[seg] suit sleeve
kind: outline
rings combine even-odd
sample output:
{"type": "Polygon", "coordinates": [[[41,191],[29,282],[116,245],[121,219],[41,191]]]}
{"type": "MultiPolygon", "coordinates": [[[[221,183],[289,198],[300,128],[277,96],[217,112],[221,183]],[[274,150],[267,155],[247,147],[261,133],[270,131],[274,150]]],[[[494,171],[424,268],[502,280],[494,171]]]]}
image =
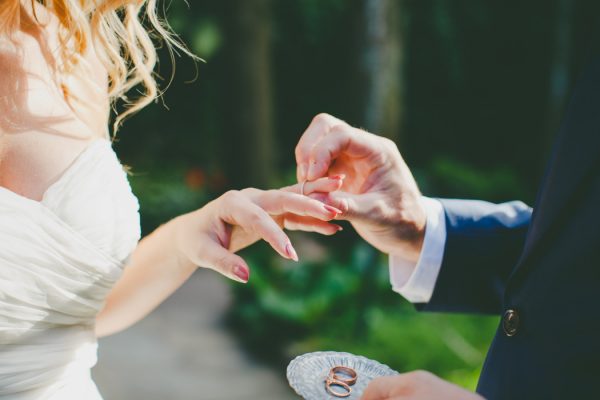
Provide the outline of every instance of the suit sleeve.
{"type": "Polygon", "coordinates": [[[502,312],[502,298],[507,280],[514,268],[522,251],[532,212],[531,208],[521,202],[516,201],[500,204],[471,200],[458,200],[440,199],[444,209],[447,234],[442,262],[432,295],[428,303],[416,305],[419,310],[428,311],[459,312],[498,314],[502,312]]]}

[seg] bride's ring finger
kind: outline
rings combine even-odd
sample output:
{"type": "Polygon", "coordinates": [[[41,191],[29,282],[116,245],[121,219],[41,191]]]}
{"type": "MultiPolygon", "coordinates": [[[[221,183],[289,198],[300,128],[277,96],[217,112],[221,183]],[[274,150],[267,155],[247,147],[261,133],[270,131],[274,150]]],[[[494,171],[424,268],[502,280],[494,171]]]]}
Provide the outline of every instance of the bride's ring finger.
{"type": "Polygon", "coordinates": [[[283,188],[283,190],[307,196],[313,193],[318,192],[326,193],[333,192],[340,189],[343,183],[344,175],[335,175],[337,176],[320,178],[314,181],[304,181],[300,183],[290,186],[283,188]]]}

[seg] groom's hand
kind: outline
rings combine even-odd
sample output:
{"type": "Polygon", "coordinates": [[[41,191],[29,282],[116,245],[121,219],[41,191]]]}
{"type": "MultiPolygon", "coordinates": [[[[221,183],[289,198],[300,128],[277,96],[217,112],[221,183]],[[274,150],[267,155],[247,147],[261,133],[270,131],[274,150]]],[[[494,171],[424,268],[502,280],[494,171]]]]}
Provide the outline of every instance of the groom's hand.
{"type": "Polygon", "coordinates": [[[305,132],[296,148],[297,176],[299,182],[310,181],[329,175],[346,175],[341,191],[322,196],[319,199],[343,211],[339,218],[349,220],[362,237],[382,252],[402,254],[406,259],[417,263],[424,238],[426,218],[425,212],[420,202],[421,194],[411,173],[396,146],[391,140],[357,129],[334,117],[326,114],[321,114],[315,117],[305,132]]]}
{"type": "Polygon", "coordinates": [[[476,393],[471,392],[445,381],[434,375],[428,372],[422,371],[414,371],[408,373],[375,379],[369,384],[360,400],[438,400],[442,399],[447,400],[485,400],[476,393]]]}

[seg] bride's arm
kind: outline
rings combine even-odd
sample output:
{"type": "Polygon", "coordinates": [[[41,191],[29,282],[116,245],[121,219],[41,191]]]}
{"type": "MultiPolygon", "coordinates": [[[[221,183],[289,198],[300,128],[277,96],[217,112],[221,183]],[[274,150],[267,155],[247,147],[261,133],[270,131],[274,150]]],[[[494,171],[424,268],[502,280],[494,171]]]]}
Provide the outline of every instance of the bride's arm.
{"type": "MultiPolygon", "coordinates": [[[[299,186],[283,190],[263,191],[255,189],[229,192],[198,210],[178,217],[163,225],[147,236],[140,242],[122,276],[109,295],[105,306],[96,319],[96,332],[98,336],[105,336],[123,330],[143,318],[167,298],[188,279],[198,266],[214,269],[232,279],[245,283],[249,277],[249,268],[245,261],[234,252],[263,238],[282,256],[289,259],[298,259],[295,251],[280,225],[290,228],[315,231],[325,234],[333,234],[339,230],[338,226],[328,223],[337,215],[336,210],[308,197],[298,194],[299,186]]],[[[337,190],[341,185],[341,178],[326,178],[306,185],[306,194],[314,191],[325,192],[337,190]]]]}
{"type": "Polygon", "coordinates": [[[181,257],[175,256],[175,242],[174,238],[176,221],[174,220],[161,226],[152,233],[141,240],[132,256],[130,263],[125,269],[123,275],[109,294],[103,309],[96,318],[96,333],[99,337],[109,335],[125,329],[139,320],[149,313],[180,286],[192,274],[196,267],[191,262],[187,262],[181,257]]]}

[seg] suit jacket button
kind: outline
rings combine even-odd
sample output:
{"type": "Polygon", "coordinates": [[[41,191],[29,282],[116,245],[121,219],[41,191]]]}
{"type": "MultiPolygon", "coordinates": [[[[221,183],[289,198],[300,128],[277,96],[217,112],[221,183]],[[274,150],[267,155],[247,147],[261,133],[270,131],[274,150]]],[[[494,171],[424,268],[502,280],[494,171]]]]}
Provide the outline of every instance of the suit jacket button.
{"type": "Polygon", "coordinates": [[[507,336],[511,337],[517,334],[519,326],[520,320],[519,315],[516,310],[512,309],[508,309],[503,316],[502,323],[503,331],[507,336]]]}

